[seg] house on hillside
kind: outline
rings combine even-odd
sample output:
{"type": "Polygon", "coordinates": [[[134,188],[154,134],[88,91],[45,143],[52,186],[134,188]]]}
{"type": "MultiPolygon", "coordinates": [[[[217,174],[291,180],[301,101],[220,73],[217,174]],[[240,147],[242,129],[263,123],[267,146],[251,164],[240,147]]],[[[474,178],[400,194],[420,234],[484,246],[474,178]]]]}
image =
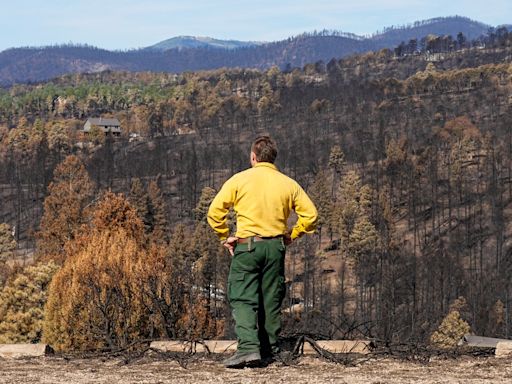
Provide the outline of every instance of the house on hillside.
{"type": "Polygon", "coordinates": [[[110,134],[116,136],[120,136],[121,132],[121,129],[119,120],[114,118],[103,118],[88,118],[84,126],[82,131],[86,134],[90,132],[93,127],[97,127],[101,129],[106,135],[110,134]]]}

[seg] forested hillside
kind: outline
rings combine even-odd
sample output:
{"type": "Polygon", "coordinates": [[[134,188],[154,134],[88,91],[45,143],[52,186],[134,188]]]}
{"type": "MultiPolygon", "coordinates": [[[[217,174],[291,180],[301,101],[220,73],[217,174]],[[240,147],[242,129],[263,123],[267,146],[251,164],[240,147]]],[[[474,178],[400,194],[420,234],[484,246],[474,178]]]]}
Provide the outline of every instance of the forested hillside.
{"type": "Polygon", "coordinates": [[[336,31],[318,31],[307,33],[280,41],[231,49],[219,48],[213,43],[203,47],[191,48],[186,41],[180,40],[180,45],[172,49],[155,49],[150,48],[124,51],[109,51],[85,45],[81,46],[66,45],[62,46],[13,48],[0,52],[0,85],[11,85],[17,83],[37,82],[70,73],[93,73],[107,70],[140,71],[155,71],[176,73],[223,68],[253,68],[265,70],[275,66],[286,71],[296,67],[301,68],[308,63],[338,59],[354,54],[402,45],[402,50],[411,52],[449,50],[455,50],[470,46],[472,41],[474,45],[492,44],[493,39],[509,30],[505,27],[495,29],[484,24],[458,16],[428,20],[401,27],[391,27],[372,36],[358,36],[354,34],[336,31]]]}
{"type": "MultiPolygon", "coordinates": [[[[428,340],[446,315],[466,322],[478,334],[509,337],[512,258],[512,96],[512,36],[503,32],[482,48],[445,49],[440,37],[438,50],[413,55],[399,47],[283,72],[275,67],[265,71],[243,69],[179,74],[109,72],[66,76],[44,84],[16,86],[0,91],[0,222],[7,222],[6,240],[13,225],[18,248],[34,249],[34,258],[44,270],[41,290],[49,295],[42,335],[62,349],[125,345],[132,340],[147,337],[213,337],[229,332],[225,308],[218,303],[224,293],[227,258],[204,224],[205,211],[213,194],[231,174],[247,167],[250,141],[259,133],[270,133],[279,144],[278,167],[299,181],[317,203],[322,223],[317,235],[299,240],[288,252],[287,330],[322,334],[327,337],[372,337],[386,341],[428,340]],[[124,131],[121,138],[104,137],[100,132],[84,137],[77,131],[89,116],[117,117],[124,131]],[[128,305],[132,317],[118,310],[128,305]],[[91,298],[84,307],[83,297],[91,298]]],[[[7,257],[0,306],[0,330],[19,308],[6,299],[36,272],[12,266],[12,256],[7,257]]],[[[41,337],[42,325],[36,333],[21,329],[8,331],[31,341],[41,337]]],[[[11,255],[11,245],[1,254],[11,255]]]]}

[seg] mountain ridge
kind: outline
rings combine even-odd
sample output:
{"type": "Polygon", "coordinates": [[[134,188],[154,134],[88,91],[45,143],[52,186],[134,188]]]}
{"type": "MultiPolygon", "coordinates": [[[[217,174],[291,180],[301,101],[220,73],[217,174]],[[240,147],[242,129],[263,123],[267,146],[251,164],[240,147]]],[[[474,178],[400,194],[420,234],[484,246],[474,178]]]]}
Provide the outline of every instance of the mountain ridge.
{"type": "MultiPolygon", "coordinates": [[[[450,35],[452,40],[462,33],[464,40],[472,40],[486,34],[493,27],[461,16],[452,16],[421,21],[400,27],[392,27],[368,37],[364,37],[345,32],[324,30],[319,32],[305,33],[284,40],[257,45],[241,46],[230,49],[225,48],[229,42],[247,43],[234,40],[219,40],[211,38],[200,38],[206,46],[196,47],[188,47],[176,46],[170,49],[150,49],[156,45],[136,50],[122,51],[111,51],[85,45],[77,46],[57,46],[33,48],[13,48],[0,52],[0,85],[42,81],[69,73],[97,72],[107,70],[150,71],[180,73],[186,71],[208,70],[226,67],[240,67],[264,69],[274,66],[285,68],[301,67],[307,64],[322,61],[326,62],[334,58],[341,58],[349,55],[388,48],[393,49],[401,43],[407,44],[412,40],[418,40],[409,49],[426,44],[425,35],[450,35]]],[[[156,44],[168,42],[172,38],[156,44]]],[[[195,42],[201,42],[196,37],[195,42]]]]}

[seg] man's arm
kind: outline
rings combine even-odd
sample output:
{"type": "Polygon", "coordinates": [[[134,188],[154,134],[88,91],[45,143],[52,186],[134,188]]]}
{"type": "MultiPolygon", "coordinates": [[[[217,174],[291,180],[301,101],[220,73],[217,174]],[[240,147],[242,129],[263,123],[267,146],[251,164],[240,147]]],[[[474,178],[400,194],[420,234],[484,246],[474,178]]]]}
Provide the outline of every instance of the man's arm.
{"type": "Polygon", "coordinates": [[[229,229],[227,223],[227,216],[229,209],[234,203],[236,196],[236,184],[232,178],[225,182],[221,189],[215,197],[209,207],[207,218],[208,223],[217,234],[222,242],[227,239],[229,234],[229,229]]]}
{"type": "Polygon", "coordinates": [[[292,241],[306,233],[310,234],[314,232],[316,228],[317,224],[317,220],[318,216],[316,208],[311,200],[307,195],[303,189],[297,183],[297,190],[294,197],[294,209],[298,217],[298,220],[293,228],[290,237],[292,241]]]}

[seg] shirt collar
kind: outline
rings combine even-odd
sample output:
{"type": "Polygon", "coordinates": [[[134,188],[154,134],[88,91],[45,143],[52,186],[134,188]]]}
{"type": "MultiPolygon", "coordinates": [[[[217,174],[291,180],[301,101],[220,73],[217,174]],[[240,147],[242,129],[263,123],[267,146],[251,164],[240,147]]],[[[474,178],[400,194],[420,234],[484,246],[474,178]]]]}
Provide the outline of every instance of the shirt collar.
{"type": "Polygon", "coordinates": [[[275,170],[279,170],[278,169],[274,164],[267,162],[258,162],[253,166],[254,168],[261,167],[267,167],[275,170]]]}

